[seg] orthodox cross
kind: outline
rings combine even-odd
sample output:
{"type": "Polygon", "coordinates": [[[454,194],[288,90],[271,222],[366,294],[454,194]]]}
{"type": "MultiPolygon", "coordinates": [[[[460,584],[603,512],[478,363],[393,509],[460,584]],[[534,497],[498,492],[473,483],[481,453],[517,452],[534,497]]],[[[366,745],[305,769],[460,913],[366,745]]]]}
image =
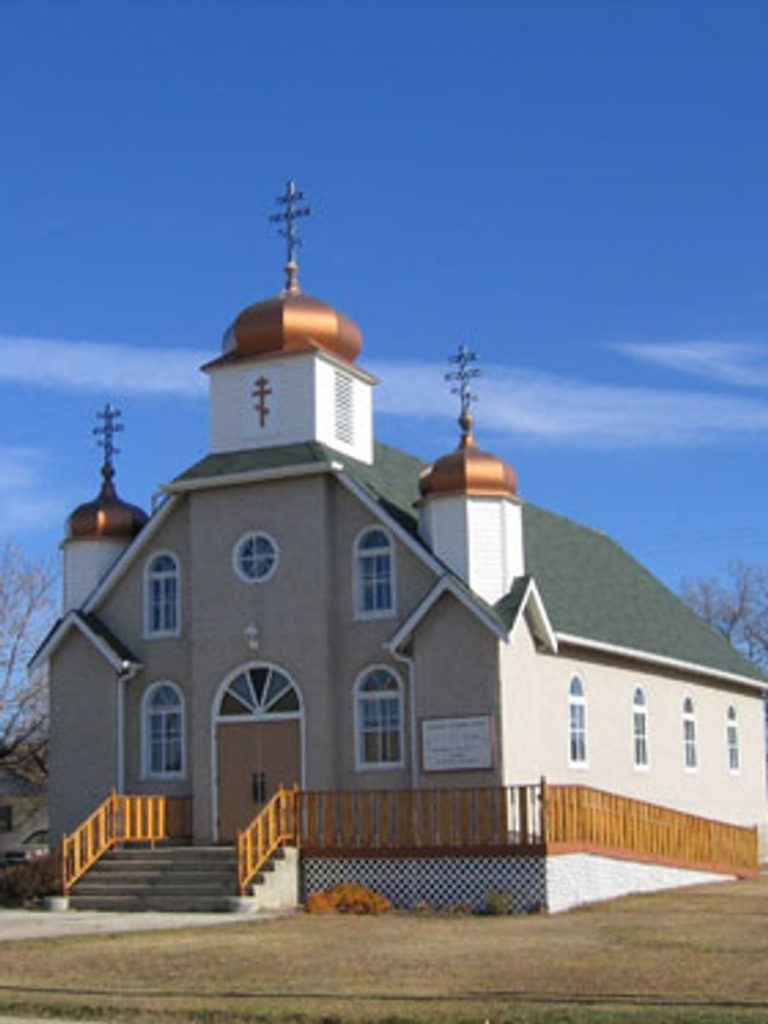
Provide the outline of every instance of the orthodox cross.
{"type": "Polygon", "coordinates": [[[273,393],[268,380],[265,376],[261,375],[255,382],[251,394],[256,400],[254,407],[259,416],[259,427],[264,428],[268,416],[271,411],[267,404],[267,397],[273,393]]]}
{"type": "Polygon", "coordinates": [[[287,251],[287,260],[285,265],[286,279],[285,291],[293,292],[298,291],[298,265],[296,261],[297,250],[303,243],[297,232],[295,223],[298,218],[310,215],[312,211],[309,206],[298,207],[297,203],[304,199],[304,193],[296,187],[295,181],[291,180],[286,183],[285,195],[276,197],[276,202],[284,205],[285,209],[278,213],[270,215],[269,220],[274,223],[286,225],[279,228],[279,234],[286,239],[287,251]]]}
{"type": "Polygon", "coordinates": [[[121,451],[114,445],[114,434],[124,431],[124,425],[118,422],[122,415],[121,411],[107,402],[103,409],[97,412],[97,418],[103,422],[92,429],[92,433],[98,438],[96,444],[104,450],[104,463],[101,471],[105,481],[110,481],[114,475],[113,457],[121,451]]]}
{"type": "Polygon", "coordinates": [[[470,365],[478,360],[477,354],[462,343],[458,348],[457,354],[449,357],[449,362],[456,364],[457,370],[445,374],[445,380],[452,383],[451,393],[459,396],[461,405],[459,423],[464,434],[470,434],[472,423],[471,404],[477,401],[477,396],[471,392],[471,381],[481,375],[480,369],[470,365]]]}

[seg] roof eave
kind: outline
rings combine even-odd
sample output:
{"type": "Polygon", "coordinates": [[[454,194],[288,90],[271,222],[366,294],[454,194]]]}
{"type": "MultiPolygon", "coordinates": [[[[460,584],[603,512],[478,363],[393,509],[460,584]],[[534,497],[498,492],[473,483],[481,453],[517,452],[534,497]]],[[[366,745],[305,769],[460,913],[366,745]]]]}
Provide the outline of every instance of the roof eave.
{"type": "Polygon", "coordinates": [[[556,635],[559,643],[633,660],[685,672],[692,672],[722,682],[728,682],[756,689],[763,693],[768,692],[768,682],[762,682],[751,677],[729,672],[699,663],[683,660],[638,649],[625,647],[557,631],[556,635]]]}

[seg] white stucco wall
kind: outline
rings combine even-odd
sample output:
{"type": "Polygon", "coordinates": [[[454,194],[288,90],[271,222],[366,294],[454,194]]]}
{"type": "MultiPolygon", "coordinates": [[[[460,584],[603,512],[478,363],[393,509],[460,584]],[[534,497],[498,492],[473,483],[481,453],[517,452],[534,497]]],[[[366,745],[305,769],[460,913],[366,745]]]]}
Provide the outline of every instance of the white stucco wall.
{"type": "Polygon", "coordinates": [[[759,691],[649,667],[565,650],[555,656],[535,649],[527,624],[520,621],[509,645],[499,644],[502,684],[505,781],[531,781],[544,774],[551,783],[585,784],[684,811],[742,825],[764,824],[766,817],[765,764],[762,698],[759,691]],[[574,674],[582,680],[586,697],[587,729],[587,765],[569,765],[568,689],[574,674]],[[634,767],[632,704],[635,687],[642,686],[646,697],[649,758],[648,768],[634,767]],[[696,711],[698,768],[689,771],[684,764],[682,705],[687,694],[694,698],[696,711]],[[737,774],[729,771],[725,715],[730,704],[737,712],[741,766],[737,774]]]}

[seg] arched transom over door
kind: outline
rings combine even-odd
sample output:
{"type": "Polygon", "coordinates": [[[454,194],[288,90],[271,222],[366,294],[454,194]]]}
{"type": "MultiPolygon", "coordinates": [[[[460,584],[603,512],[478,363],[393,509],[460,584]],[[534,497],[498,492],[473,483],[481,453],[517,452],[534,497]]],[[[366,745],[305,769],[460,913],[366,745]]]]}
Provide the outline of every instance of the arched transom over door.
{"type": "Polygon", "coordinates": [[[301,698],[295,685],[283,671],[271,665],[255,664],[244,667],[232,676],[219,694],[215,710],[218,823],[218,838],[225,841],[233,839],[238,829],[245,827],[281,784],[290,786],[301,779],[301,698]]]}

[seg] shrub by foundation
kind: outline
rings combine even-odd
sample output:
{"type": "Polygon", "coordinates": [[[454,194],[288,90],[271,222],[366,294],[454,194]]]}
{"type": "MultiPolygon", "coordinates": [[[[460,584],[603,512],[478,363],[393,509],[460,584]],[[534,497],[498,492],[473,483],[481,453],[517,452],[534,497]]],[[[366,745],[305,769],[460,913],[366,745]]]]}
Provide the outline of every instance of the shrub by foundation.
{"type": "Polygon", "coordinates": [[[392,910],[392,903],[382,894],[371,890],[357,883],[342,883],[329,889],[311,894],[306,900],[306,908],[309,913],[320,913],[379,914],[392,910]]]}

